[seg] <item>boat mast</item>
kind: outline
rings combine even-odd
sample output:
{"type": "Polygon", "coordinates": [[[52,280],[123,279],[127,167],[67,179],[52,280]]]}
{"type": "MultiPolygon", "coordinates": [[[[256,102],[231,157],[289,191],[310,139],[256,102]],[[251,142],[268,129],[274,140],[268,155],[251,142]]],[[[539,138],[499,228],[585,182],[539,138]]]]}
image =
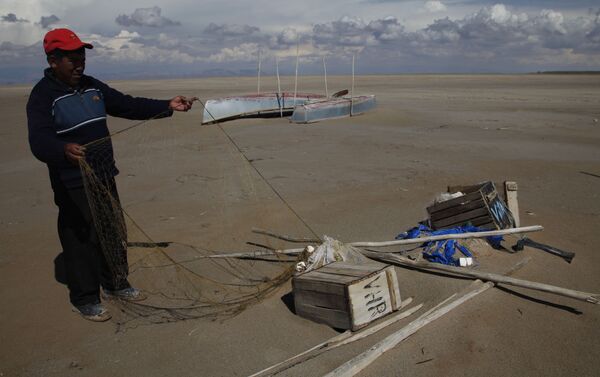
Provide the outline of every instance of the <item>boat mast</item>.
{"type": "Polygon", "coordinates": [[[258,53],[258,63],[257,74],[258,78],[257,87],[257,94],[260,94],[260,87],[261,69],[261,51],[259,48],[258,53]]]}
{"type": "Polygon", "coordinates": [[[352,60],[352,78],[351,95],[350,114],[351,117],[353,113],[353,103],[354,97],[353,92],[354,94],[355,73],[355,56],[353,53],[352,60]]]}
{"type": "Polygon", "coordinates": [[[281,90],[280,80],[279,69],[278,57],[276,55],[276,70],[278,89],[279,103],[280,117],[283,117],[282,109],[283,103],[282,104],[283,100],[281,90]]]}
{"type": "Polygon", "coordinates": [[[326,67],[325,56],[322,57],[323,62],[324,74],[325,90],[326,94],[326,98],[329,98],[328,92],[327,77],[327,72],[326,67]]]}
{"type": "Polygon", "coordinates": [[[294,106],[296,105],[297,89],[298,78],[298,74],[299,54],[299,43],[297,40],[296,51],[296,58],[295,73],[295,77],[294,96],[294,106]]]}

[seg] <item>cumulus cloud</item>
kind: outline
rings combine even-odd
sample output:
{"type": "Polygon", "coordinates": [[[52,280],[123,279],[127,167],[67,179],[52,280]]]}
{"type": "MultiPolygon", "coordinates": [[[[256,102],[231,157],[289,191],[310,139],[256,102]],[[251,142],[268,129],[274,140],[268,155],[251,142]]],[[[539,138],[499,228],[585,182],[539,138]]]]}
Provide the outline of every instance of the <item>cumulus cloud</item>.
{"type": "Polygon", "coordinates": [[[161,8],[156,6],[155,7],[145,8],[138,8],[130,15],[121,14],[115,19],[116,23],[122,26],[128,27],[132,26],[137,27],[155,27],[178,26],[182,23],[170,19],[161,15],[161,8]]]}
{"type": "MultiPolygon", "coordinates": [[[[93,55],[90,58],[91,61],[96,61],[120,63],[125,62],[131,63],[174,64],[192,64],[200,59],[176,48],[167,49],[152,45],[141,43],[145,40],[138,32],[125,30],[121,30],[117,35],[113,36],[91,35],[82,35],[81,37],[94,45],[93,55]]],[[[163,34],[162,38],[159,34],[158,39],[165,43],[168,38],[163,34]]]]}
{"type": "Polygon", "coordinates": [[[43,15],[40,19],[40,24],[43,28],[47,28],[51,25],[56,23],[60,21],[60,19],[55,15],[51,15],[46,17],[44,16],[43,15]]]}
{"type": "Polygon", "coordinates": [[[359,18],[344,17],[331,23],[315,25],[313,29],[313,39],[315,43],[319,48],[328,50],[334,53],[348,55],[363,51],[366,47],[375,49],[382,45],[388,44],[392,44],[406,36],[405,27],[394,17],[389,16],[382,19],[373,20],[367,23],[359,18]]]}
{"type": "Polygon", "coordinates": [[[431,12],[441,12],[447,10],[447,7],[440,1],[426,1],[425,6],[426,9],[431,12]]]}
{"type": "Polygon", "coordinates": [[[217,53],[210,55],[206,60],[210,62],[218,62],[245,61],[256,61],[258,52],[260,47],[258,44],[252,43],[245,43],[240,45],[229,48],[223,48],[217,53]]]}
{"type": "Polygon", "coordinates": [[[222,36],[247,36],[251,34],[259,32],[260,31],[259,27],[247,25],[225,24],[216,24],[211,22],[204,30],[204,33],[211,35],[222,36]]]}
{"type": "Polygon", "coordinates": [[[598,47],[600,50],[600,10],[595,14],[595,18],[593,22],[593,27],[586,33],[585,38],[594,43],[598,43],[598,47]]]}
{"type": "Polygon", "coordinates": [[[8,14],[1,16],[1,18],[3,22],[12,23],[25,22],[29,22],[29,21],[25,19],[19,18],[13,13],[8,13],[8,14]]]}
{"type": "Polygon", "coordinates": [[[371,31],[368,30],[368,26],[361,18],[344,16],[338,20],[324,24],[316,24],[313,28],[313,40],[319,45],[323,46],[352,47],[356,50],[361,50],[366,46],[377,44],[377,40],[371,31]]]}

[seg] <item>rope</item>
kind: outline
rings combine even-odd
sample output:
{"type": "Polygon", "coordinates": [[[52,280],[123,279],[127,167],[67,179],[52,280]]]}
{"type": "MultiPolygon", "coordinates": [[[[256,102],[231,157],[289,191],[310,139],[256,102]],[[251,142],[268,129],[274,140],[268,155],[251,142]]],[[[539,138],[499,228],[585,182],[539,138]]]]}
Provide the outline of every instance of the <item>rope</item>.
{"type": "Polygon", "coordinates": [[[200,102],[204,109],[211,117],[215,123],[221,131],[228,139],[231,143],[237,149],[239,153],[245,160],[249,166],[251,166],[258,175],[265,183],[286,206],[290,211],[312,234],[317,239],[321,239],[317,234],[310,226],[293,208],[273,186],[255,166],[251,162],[231,136],[225,131],[220,122],[215,119],[215,118],[206,107],[204,103],[199,99],[196,100],[200,102]]]}

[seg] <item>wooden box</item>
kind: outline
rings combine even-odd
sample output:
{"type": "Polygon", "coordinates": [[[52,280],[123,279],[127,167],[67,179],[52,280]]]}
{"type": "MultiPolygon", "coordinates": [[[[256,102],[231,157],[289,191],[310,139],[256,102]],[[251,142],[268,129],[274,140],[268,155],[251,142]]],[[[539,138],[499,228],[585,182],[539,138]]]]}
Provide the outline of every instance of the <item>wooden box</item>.
{"type": "Polygon", "coordinates": [[[449,193],[461,192],[465,195],[452,199],[434,204],[427,208],[429,216],[429,222],[432,229],[442,229],[455,227],[469,223],[472,225],[487,229],[500,229],[511,228],[515,226],[515,222],[512,215],[504,202],[499,196],[495,186],[493,182],[488,181],[477,185],[469,186],[456,186],[447,188],[449,193]]]}
{"type": "Polygon", "coordinates": [[[335,328],[356,330],[365,326],[372,321],[388,314],[400,307],[401,299],[395,269],[391,266],[378,263],[373,263],[358,265],[342,262],[335,262],[315,270],[297,276],[292,279],[293,292],[296,314],[305,318],[328,325],[335,328]]]}

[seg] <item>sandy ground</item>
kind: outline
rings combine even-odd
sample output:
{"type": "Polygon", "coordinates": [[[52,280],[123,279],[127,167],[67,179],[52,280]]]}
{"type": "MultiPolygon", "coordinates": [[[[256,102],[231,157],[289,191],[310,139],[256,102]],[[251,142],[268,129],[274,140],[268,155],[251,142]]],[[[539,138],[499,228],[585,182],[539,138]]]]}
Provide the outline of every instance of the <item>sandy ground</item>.
{"type": "MultiPolygon", "coordinates": [[[[425,206],[448,185],[511,180],[518,181],[522,224],[542,224],[546,229],[531,238],[578,253],[572,265],[532,248],[515,255],[493,251],[481,257],[481,269],[499,271],[529,255],[533,260],[515,276],[591,292],[600,292],[600,129],[600,76],[414,76],[358,77],[357,92],[377,94],[378,110],[361,116],[309,125],[293,125],[282,119],[232,121],[223,126],[265,178],[314,231],[346,241],[388,240],[425,218],[425,206]]],[[[289,282],[268,299],[225,322],[198,320],[146,326],[117,333],[115,323],[90,323],[71,312],[66,287],[55,280],[54,260],[61,251],[56,232],[56,214],[45,166],[33,158],[27,144],[25,105],[31,87],[1,87],[0,106],[4,119],[0,128],[0,277],[0,376],[245,376],[338,334],[333,329],[296,317],[280,298],[291,290],[289,282]]],[[[154,239],[184,242],[224,250],[249,250],[246,241],[261,241],[249,231],[254,225],[297,236],[312,236],[308,230],[249,167],[216,126],[200,126],[201,112],[199,105],[189,113],[146,124],[114,141],[121,174],[118,179],[124,207],[154,239]]],[[[425,328],[378,359],[360,376],[598,375],[600,366],[600,307],[560,297],[519,289],[491,289],[425,328]]],[[[168,98],[179,93],[208,98],[254,91],[254,79],[225,79],[117,82],[112,85],[134,95],[168,98]]],[[[465,281],[398,268],[401,292],[430,307],[470,283],[465,281]]],[[[336,350],[282,373],[291,376],[318,376],[328,372],[411,320],[407,319],[374,336],[336,350]]],[[[300,90],[322,92],[321,79],[302,78],[300,90]]],[[[349,78],[337,77],[328,82],[331,91],[349,87],[349,78]]],[[[114,131],[133,123],[111,118],[114,131]]],[[[294,87],[288,77],[283,87],[294,87]]]]}

